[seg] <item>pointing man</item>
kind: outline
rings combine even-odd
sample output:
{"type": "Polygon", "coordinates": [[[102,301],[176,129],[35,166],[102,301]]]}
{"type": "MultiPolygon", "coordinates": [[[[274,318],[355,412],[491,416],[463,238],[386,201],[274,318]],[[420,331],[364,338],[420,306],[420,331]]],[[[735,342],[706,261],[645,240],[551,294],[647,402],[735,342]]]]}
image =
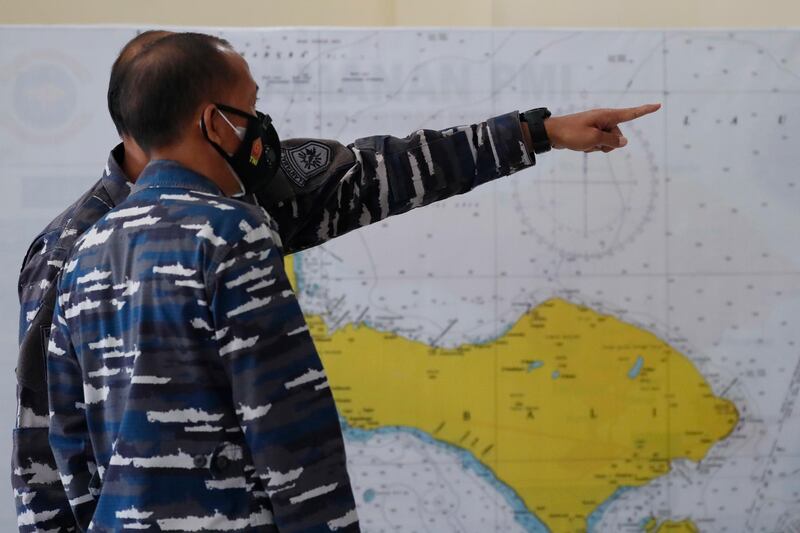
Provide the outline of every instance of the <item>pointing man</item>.
{"type": "MultiPolygon", "coordinates": [[[[571,116],[547,118],[547,112],[536,110],[526,114],[528,121],[521,126],[518,114],[513,113],[492,119],[482,124],[439,131],[420,131],[404,139],[381,136],[358,140],[350,147],[323,140],[291,140],[284,143],[282,168],[271,181],[251,179],[248,187],[268,209],[271,215],[267,220],[277,250],[282,242],[284,252],[306,248],[396,213],[468,190],[484,182],[526,167],[533,163],[533,149],[545,151],[549,140],[556,146],[589,151],[599,149],[609,150],[625,144],[615,124],[652,111],[654,106],[629,110],[600,110],[571,116]],[[312,165],[302,164],[302,153],[314,161],[312,165]]],[[[222,110],[221,105],[214,113],[211,121],[219,126],[223,120],[233,127],[221,135],[214,152],[230,168],[236,168],[235,162],[228,160],[243,144],[240,135],[230,136],[234,130],[246,136],[251,109],[222,110]]],[[[18,444],[16,472],[23,485],[36,460],[27,461],[18,444]]],[[[20,525],[32,515],[23,506],[35,503],[37,496],[18,487],[22,507],[20,525]]],[[[234,173],[232,182],[218,184],[226,194],[237,194],[248,180],[234,173]]],[[[44,273],[41,280],[33,276],[27,276],[25,286],[30,287],[52,281],[56,267],[44,273]]],[[[51,236],[63,239],[65,234],[79,237],[89,224],[79,229],[65,226],[51,236]]],[[[96,220],[104,211],[99,205],[90,215],[96,220]]],[[[56,507],[50,518],[65,515],[56,507]]],[[[107,467],[100,463],[95,481],[107,467]]],[[[34,513],[34,521],[49,514],[34,513]]],[[[88,494],[101,494],[96,486],[88,494]]],[[[266,173],[255,173],[252,177],[266,177],[266,173]]],[[[125,163],[132,161],[126,149],[125,163]]],[[[124,186],[120,201],[128,194],[124,186]]],[[[66,255],[71,246],[58,251],[66,255]]],[[[88,236],[79,246],[92,241],[88,236]]],[[[207,129],[207,135],[213,139],[213,131],[207,129]]],[[[98,461],[86,461],[87,468],[98,461]]],[[[24,313],[28,315],[36,308],[30,308],[24,313]]],[[[76,505],[78,511],[88,506],[76,505]]],[[[221,203],[216,210],[225,211],[221,203]]]]}

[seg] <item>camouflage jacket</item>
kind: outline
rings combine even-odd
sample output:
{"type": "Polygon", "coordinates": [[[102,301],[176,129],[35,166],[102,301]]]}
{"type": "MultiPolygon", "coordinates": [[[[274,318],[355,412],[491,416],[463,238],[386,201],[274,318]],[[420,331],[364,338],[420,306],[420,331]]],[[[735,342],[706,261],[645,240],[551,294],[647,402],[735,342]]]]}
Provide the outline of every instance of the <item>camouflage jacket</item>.
{"type": "MultiPolygon", "coordinates": [[[[249,202],[267,204],[274,248],[287,253],[313,246],[357,228],[430,202],[467,191],[482,183],[527,167],[533,163],[524,149],[517,113],[509,113],[479,124],[438,131],[421,130],[403,139],[381,136],[360,139],[348,147],[329,140],[297,139],[284,141],[282,169],[276,182],[282,185],[249,202]]],[[[52,307],[47,304],[53,297],[53,283],[76,240],[95,222],[113,207],[123,202],[130,189],[112,154],[103,177],[89,192],[52,223],[34,242],[25,260],[20,278],[21,321],[20,336],[22,347],[18,364],[18,418],[14,434],[13,477],[20,531],[52,530],[73,531],[77,526],[57,473],[53,455],[48,445],[47,399],[42,344],[46,344],[52,307]]],[[[86,463],[103,465],[98,454],[97,459],[86,463]]],[[[78,504],[77,516],[87,518],[78,504]]],[[[83,410],[71,413],[86,416],[83,410]]]]}

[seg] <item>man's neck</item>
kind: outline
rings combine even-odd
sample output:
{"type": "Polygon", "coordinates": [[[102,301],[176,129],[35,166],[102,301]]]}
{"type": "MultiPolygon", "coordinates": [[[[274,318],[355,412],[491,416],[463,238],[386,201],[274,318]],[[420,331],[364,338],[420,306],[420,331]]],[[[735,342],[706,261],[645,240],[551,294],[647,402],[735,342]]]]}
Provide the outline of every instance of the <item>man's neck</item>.
{"type": "Polygon", "coordinates": [[[143,169],[147,162],[139,160],[133,156],[126,147],[124,158],[122,165],[122,169],[129,182],[134,183],[143,169]]]}
{"type": "Polygon", "coordinates": [[[149,161],[149,159],[140,148],[132,139],[123,137],[123,141],[124,155],[121,167],[125,175],[130,182],[134,183],[142,171],[149,161]]]}
{"type": "Polygon", "coordinates": [[[179,163],[186,168],[206,177],[216,184],[227,197],[237,193],[241,190],[237,182],[216,153],[209,150],[204,150],[200,147],[187,143],[153,150],[151,154],[151,160],[171,160],[179,163]]]}

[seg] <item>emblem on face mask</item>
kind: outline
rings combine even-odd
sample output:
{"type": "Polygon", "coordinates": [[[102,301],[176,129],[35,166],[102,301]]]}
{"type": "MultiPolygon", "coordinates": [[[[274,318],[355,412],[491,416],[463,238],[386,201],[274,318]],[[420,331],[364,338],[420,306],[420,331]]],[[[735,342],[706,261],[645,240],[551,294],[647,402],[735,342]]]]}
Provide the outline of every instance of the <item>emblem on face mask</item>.
{"type": "Polygon", "coordinates": [[[304,187],[308,180],[326,170],[330,163],[331,149],[324,144],[317,141],[308,141],[293,147],[283,147],[282,153],[281,167],[285,174],[299,187],[304,187]]]}
{"type": "Polygon", "coordinates": [[[261,140],[262,139],[258,138],[253,141],[249,162],[254,166],[258,165],[258,163],[263,153],[263,145],[261,140]]]}

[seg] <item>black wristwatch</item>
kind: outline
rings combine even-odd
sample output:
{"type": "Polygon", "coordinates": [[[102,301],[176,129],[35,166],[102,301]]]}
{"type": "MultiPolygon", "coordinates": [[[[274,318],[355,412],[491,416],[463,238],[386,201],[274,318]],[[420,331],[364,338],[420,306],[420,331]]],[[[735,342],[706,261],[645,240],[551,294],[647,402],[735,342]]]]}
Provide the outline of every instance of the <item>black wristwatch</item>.
{"type": "Polygon", "coordinates": [[[544,120],[551,116],[551,112],[546,108],[536,108],[520,113],[520,120],[526,122],[531,136],[534,154],[539,154],[547,152],[551,150],[551,144],[544,126],[544,120]]]}

